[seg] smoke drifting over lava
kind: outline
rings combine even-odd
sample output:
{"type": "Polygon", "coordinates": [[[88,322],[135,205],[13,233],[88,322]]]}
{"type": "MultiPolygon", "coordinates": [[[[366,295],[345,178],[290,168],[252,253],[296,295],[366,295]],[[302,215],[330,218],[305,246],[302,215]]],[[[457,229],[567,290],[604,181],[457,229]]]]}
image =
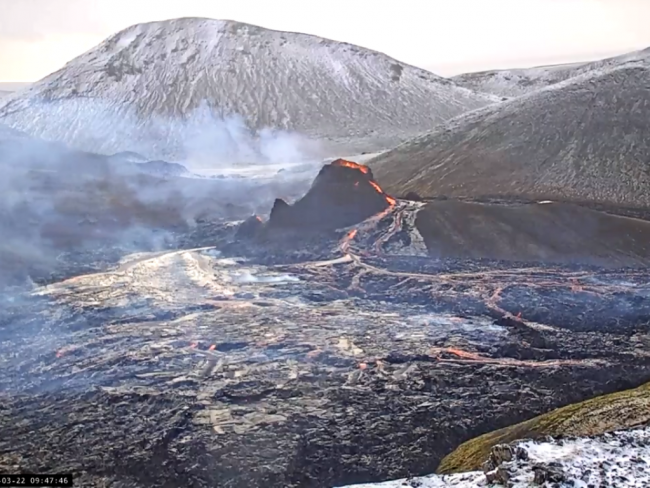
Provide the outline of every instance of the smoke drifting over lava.
{"type": "MultiPolygon", "coordinates": [[[[199,218],[213,221],[239,219],[254,212],[268,212],[276,196],[280,194],[298,196],[308,188],[311,173],[286,171],[273,175],[245,178],[230,175],[207,178],[195,177],[182,165],[160,161],[151,161],[135,153],[125,153],[108,156],[75,150],[7,129],[0,132],[0,284],[50,279],[52,270],[59,267],[61,253],[76,253],[74,260],[82,259],[80,253],[95,253],[100,245],[118,246],[124,252],[143,250],[158,250],[172,245],[177,231],[191,229],[199,218]]],[[[221,158],[210,159],[201,144],[195,145],[196,152],[207,158],[202,162],[198,156],[193,162],[205,166],[211,161],[212,167],[224,169],[226,154],[242,155],[243,148],[248,148],[249,162],[261,167],[284,156],[295,160],[303,148],[293,139],[268,132],[255,143],[243,136],[243,130],[229,131],[217,124],[212,131],[205,129],[206,138],[216,132],[230,139],[230,146],[225,141],[221,148],[221,158]]]]}

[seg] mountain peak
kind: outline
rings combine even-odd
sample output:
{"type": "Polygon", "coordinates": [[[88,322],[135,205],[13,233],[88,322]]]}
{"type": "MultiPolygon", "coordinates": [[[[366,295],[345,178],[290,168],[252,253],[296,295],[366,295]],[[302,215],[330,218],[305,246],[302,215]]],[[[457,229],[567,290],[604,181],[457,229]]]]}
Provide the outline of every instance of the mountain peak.
{"type": "Polygon", "coordinates": [[[27,92],[4,99],[0,105],[0,121],[36,136],[58,140],[82,149],[105,153],[136,151],[152,159],[184,159],[193,150],[203,151],[206,145],[239,143],[246,129],[253,131],[253,139],[259,139],[259,131],[266,129],[295,133],[320,141],[332,156],[342,150],[369,151],[387,148],[459,114],[495,102],[498,97],[476,93],[427,71],[409,65],[372,50],[311,35],[277,31],[235,21],[198,18],[182,18],[135,25],[119,32],[34,85],[27,92]]]}

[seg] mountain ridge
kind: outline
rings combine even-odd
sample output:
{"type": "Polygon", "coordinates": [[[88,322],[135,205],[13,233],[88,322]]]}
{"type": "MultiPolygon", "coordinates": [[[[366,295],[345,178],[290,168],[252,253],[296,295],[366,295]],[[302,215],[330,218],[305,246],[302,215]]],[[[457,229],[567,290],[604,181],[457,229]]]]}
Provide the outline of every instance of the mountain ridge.
{"type": "Polygon", "coordinates": [[[38,137],[58,140],[79,148],[103,153],[130,150],[143,153],[149,147],[148,158],[175,158],[185,156],[184,141],[203,137],[202,129],[216,120],[225,123],[224,133],[229,135],[244,128],[259,132],[268,128],[323,141],[324,147],[335,146],[328,154],[339,152],[341,147],[351,147],[357,150],[385,149],[462,113],[496,102],[499,97],[477,93],[427,71],[408,65],[376,51],[307,34],[287,33],[238,22],[196,18],[184,18],[134,25],[117,33],[19,94],[12,95],[0,102],[0,121],[38,137]]]}
{"type": "Polygon", "coordinates": [[[526,95],[458,117],[369,161],[379,182],[387,191],[399,196],[413,191],[425,197],[517,197],[571,201],[582,201],[641,207],[650,205],[650,196],[646,190],[650,182],[650,168],[647,163],[650,146],[644,136],[650,111],[650,56],[645,60],[593,71],[526,95]]]}
{"type": "Polygon", "coordinates": [[[506,97],[514,97],[524,95],[586,73],[595,70],[609,67],[623,63],[642,60],[650,51],[650,47],[616,56],[609,57],[594,61],[537,66],[529,68],[492,70],[460,74],[450,78],[458,84],[480,92],[490,93],[506,97]]]}

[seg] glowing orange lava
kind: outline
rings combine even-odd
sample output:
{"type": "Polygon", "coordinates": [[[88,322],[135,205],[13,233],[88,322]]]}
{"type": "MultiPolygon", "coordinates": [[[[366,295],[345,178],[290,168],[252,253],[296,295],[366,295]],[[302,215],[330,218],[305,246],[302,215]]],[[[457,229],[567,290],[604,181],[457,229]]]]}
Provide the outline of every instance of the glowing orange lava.
{"type": "Polygon", "coordinates": [[[384,193],[380,186],[375,182],[371,180],[369,182],[371,186],[373,186],[378,193],[382,194],[384,193]]]}
{"type": "Polygon", "coordinates": [[[209,350],[212,351],[216,349],[216,345],[212,344],[211,346],[210,344],[209,350]]]}
{"type": "Polygon", "coordinates": [[[353,229],[343,238],[340,245],[340,248],[343,252],[347,252],[347,250],[350,244],[350,242],[357,234],[357,229],[353,229]]]}
{"type": "Polygon", "coordinates": [[[469,361],[475,361],[482,364],[493,364],[508,367],[519,367],[523,366],[539,368],[544,367],[555,367],[564,364],[580,364],[581,360],[560,360],[538,361],[529,361],[510,358],[498,358],[484,357],[478,354],[465,351],[451,347],[446,348],[433,348],[431,351],[439,360],[460,362],[469,361]],[[442,352],[454,354],[459,359],[443,359],[438,355],[442,352]]]}
{"type": "Polygon", "coordinates": [[[353,168],[358,170],[365,174],[369,173],[369,168],[366,166],[361,165],[357,163],[341,159],[340,159],[333,161],[331,164],[334,166],[339,166],[353,168]]]}
{"type": "Polygon", "coordinates": [[[357,182],[359,181],[355,182],[354,186],[357,187],[359,187],[359,182],[357,182]]]}
{"type": "Polygon", "coordinates": [[[473,359],[478,360],[483,359],[477,354],[468,352],[458,349],[449,347],[446,352],[448,352],[462,358],[469,359],[473,359]]]}
{"type": "Polygon", "coordinates": [[[198,343],[196,342],[192,342],[189,347],[192,348],[196,348],[198,345],[198,343]]]}
{"type": "Polygon", "coordinates": [[[392,206],[396,204],[396,200],[394,198],[387,195],[385,193],[378,184],[374,181],[370,180],[369,182],[372,187],[379,193],[385,196],[387,203],[392,206]]]}

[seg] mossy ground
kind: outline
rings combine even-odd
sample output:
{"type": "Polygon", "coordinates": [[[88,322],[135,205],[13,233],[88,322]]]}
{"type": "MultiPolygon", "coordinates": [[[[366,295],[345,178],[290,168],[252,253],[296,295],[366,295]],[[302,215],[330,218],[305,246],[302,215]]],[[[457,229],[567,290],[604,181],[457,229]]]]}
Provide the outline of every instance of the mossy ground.
{"type": "Polygon", "coordinates": [[[464,443],[442,460],[438,468],[439,475],[480,469],[483,462],[488,458],[491,448],[498,444],[510,443],[522,439],[532,439],[548,436],[587,436],[596,435],[611,431],[633,427],[650,422],[650,382],[637,388],[598,397],[579,403],[567,406],[536,417],[527,421],[482,435],[464,443]]]}

